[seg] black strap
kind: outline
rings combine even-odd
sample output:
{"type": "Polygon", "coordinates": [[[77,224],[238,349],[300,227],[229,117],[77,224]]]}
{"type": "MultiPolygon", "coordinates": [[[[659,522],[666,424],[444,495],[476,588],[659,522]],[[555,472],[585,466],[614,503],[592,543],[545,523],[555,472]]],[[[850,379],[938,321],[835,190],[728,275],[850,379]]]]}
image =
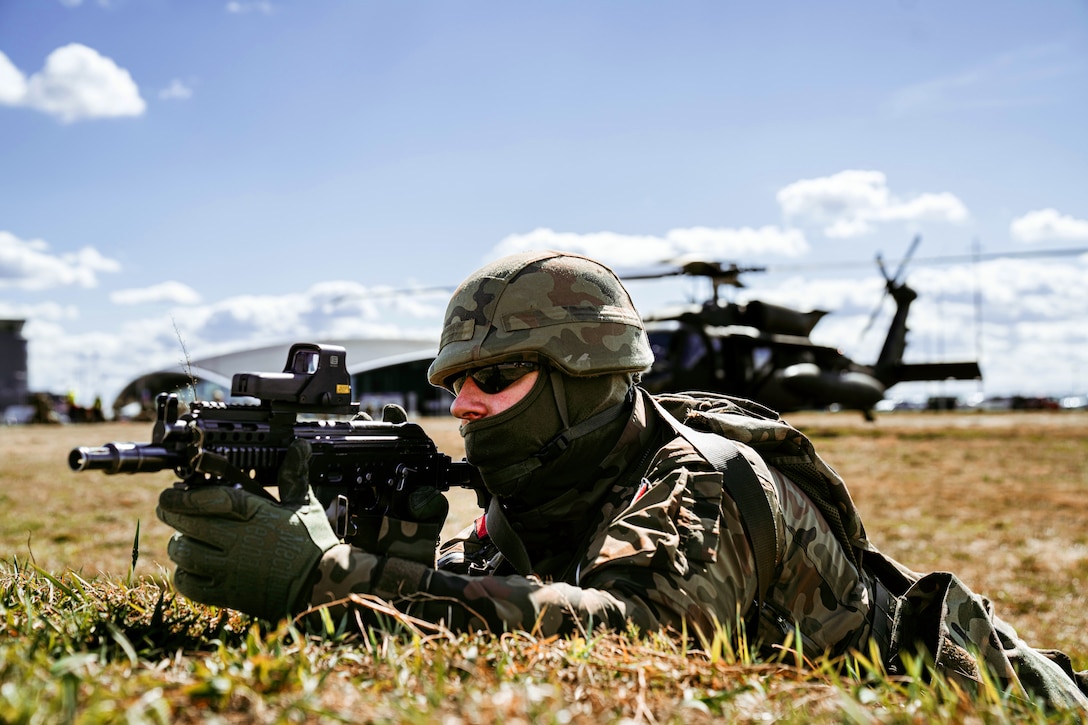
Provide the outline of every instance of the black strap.
{"type": "Polygon", "coordinates": [[[492,498],[485,516],[485,522],[488,534],[492,541],[518,574],[526,576],[532,573],[531,563],[524,544],[518,535],[512,528],[502,509],[499,499],[496,495],[492,498]]]}
{"type": "Polygon", "coordinates": [[[754,607],[750,610],[747,622],[749,639],[754,640],[760,611],[778,561],[780,548],[770,494],[760,483],[754,471],[734,441],[718,434],[696,430],[678,421],[654,399],[655,408],[664,419],[722,474],[723,487],[736,504],[749,542],[752,548],[757,580],[757,590],[754,607]]]}

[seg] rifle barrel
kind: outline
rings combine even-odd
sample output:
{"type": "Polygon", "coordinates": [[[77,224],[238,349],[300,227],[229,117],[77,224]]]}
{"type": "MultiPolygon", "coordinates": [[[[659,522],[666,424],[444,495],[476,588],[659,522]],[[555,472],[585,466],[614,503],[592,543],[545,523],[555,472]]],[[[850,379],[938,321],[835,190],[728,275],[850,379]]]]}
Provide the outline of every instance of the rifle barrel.
{"type": "Polygon", "coordinates": [[[72,471],[99,470],[108,474],[152,472],[175,468],[180,462],[178,455],[158,445],[130,443],[107,443],[97,447],[76,447],[69,453],[68,462],[72,471]]]}

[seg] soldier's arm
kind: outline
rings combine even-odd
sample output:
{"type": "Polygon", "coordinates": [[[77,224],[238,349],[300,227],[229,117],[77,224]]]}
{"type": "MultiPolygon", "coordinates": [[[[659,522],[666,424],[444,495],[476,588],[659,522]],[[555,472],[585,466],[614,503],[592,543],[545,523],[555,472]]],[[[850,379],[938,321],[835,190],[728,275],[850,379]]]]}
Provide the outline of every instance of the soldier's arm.
{"type": "Polygon", "coordinates": [[[319,566],[319,577],[311,602],[315,606],[334,602],[333,617],[345,612],[344,607],[353,607],[368,624],[366,607],[350,602],[352,594],[373,595],[392,603],[401,611],[425,621],[438,622],[455,631],[489,630],[496,632],[519,630],[534,631],[547,635],[573,632],[581,628],[592,629],[602,624],[614,629],[622,629],[630,622],[648,630],[659,625],[653,607],[638,597],[625,592],[586,588],[560,583],[547,583],[521,576],[473,576],[451,573],[399,558],[375,556],[357,548],[341,545],[326,553],[319,566]]]}
{"type": "Polygon", "coordinates": [[[667,626],[680,631],[686,618],[689,626],[709,631],[715,617],[733,619],[728,613],[736,611],[735,599],[710,601],[717,589],[715,580],[705,572],[685,578],[638,567],[618,566],[604,569],[583,587],[559,582],[547,583],[518,575],[498,576],[471,576],[436,570],[404,559],[377,556],[343,544],[326,553],[319,566],[320,575],[311,602],[314,606],[335,603],[333,614],[338,617],[348,606],[362,613],[367,623],[366,608],[351,602],[351,594],[372,595],[393,603],[401,611],[425,621],[438,622],[455,631],[489,630],[495,632],[522,630],[536,632],[544,636],[592,630],[602,625],[609,629],[622,630],[633,624],[645,632],[667,626]]]}
{"type": "Polygon", "coordinates": [[[351,594],[375,595],[396,604],[399,609],[426,621],[439,622],[453,630],[536,631],[545,636],[604,626],[622,630],[632,623],[645,632],[667,626],[679,630],[685,625],[711,634],[716,621],[730,626],[751,602],[755,590],[753,558],[735,507],[729,499],[722,505],[718,475],[690,451],[676,450],[654,471],[653,482],[593,541],[574,584],[548,583],[520,576],[469,576],[436,569],[397,558],[376,556],[342,544],[325,554],[311,601],[315,606],[335,602],[348,607],[351,594]]]}

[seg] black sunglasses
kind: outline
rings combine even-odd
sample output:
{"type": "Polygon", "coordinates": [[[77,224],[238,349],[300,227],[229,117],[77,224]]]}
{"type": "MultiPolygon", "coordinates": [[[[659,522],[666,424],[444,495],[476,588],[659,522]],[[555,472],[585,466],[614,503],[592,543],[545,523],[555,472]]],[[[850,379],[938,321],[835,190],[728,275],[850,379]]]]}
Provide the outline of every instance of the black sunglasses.
{"type": "Polygon", "coordinates": [[[467,379],[471,377],[478,388],[486,394],[493,395],[505,389],[526,375],[540,369],[540,364],[533,362],[518,361],[500,363],[463,372],[453,377],[448,381],[447,386],[458,396],[467,379]]]}

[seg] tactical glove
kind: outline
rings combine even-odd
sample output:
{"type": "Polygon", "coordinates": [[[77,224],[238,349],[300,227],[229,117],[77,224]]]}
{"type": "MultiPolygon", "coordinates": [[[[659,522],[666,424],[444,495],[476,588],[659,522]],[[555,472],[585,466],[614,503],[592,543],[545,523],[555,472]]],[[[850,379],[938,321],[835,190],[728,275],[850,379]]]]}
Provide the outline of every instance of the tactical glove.
{"type": "Polygon", "coordinates": [[[420,488],[414,490],[395,504],[394,509],[385,515],[360,516],[355,520],[359,530],[351,539],[352,544],[369,553],[406,559],[433,567],[439,539],[449,508],[448,500],[439,492],[431,488],[420,488]]]}
{"type": "Polygon", "coordinates": [[[278,473],[280,503],[239,489],[222,486],[203,486],[186,489],[170,488],[161,493],[156,513],[160,520],[178,530],[168,544],[168,555],[178,567],[174,579],[177,590],[191,599],[208,604],[231,608],[271,621],[293,614],[306,606],[312,584],[311,577],[322,554],[339,543],[321,505],[308,484],[308,463],[311,449],[308,440],[294,440],[278,473]]]}

